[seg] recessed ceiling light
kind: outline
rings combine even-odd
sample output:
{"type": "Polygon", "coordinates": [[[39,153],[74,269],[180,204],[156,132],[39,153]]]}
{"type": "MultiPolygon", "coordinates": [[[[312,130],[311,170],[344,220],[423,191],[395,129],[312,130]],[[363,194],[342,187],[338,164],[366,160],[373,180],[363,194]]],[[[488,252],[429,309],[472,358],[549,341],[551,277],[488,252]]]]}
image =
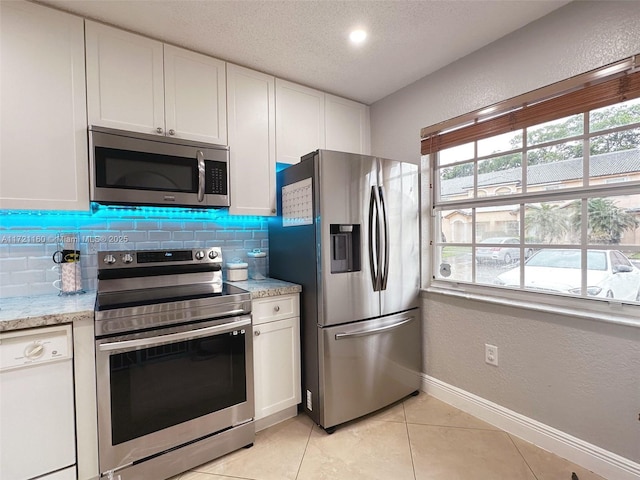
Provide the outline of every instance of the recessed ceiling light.
{"type": "Polygon", "coordinates": [[[364,42],[367,36],[367,32],[363,30],[359,29],[355,30],[350,33],[349,37],[352,43],[356,44],[360,44],[364,42]]]}

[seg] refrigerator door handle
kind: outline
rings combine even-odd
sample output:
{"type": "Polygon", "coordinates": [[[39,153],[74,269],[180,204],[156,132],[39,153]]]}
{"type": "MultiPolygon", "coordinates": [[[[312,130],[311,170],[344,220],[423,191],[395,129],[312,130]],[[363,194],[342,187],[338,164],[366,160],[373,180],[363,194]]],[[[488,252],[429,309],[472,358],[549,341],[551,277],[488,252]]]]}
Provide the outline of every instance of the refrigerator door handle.
{"type": "Polygon", "coordinates": [[[379,230],[378,193],[376,186],[372,186],[371,191],[369,209],[369,258],[372,282],[374,291],[380,291],[380,280],[379,276],[380,258],[378,241],[376,241],[374,247],[374,234],[379,241],[379,230]],[[374,212],[375,214],[375,221],[374,218],[374,212]]]}
{"type": "Polygon", "coordinates": [[[384,192],[384,186],[379,186],[379,195],[381,208],[380,211],[382,216],[384,252],[383,266],[381,266],[380,283],[380,290],[386,290],[389,268],[389,231],[387,211],[384,192]]]}
{"type": "Polygon", "coordinates": [[[391,330],[401,326],[413,320],[415,317],[406,317],[393,324],[368,330],[362,330],[346,333],[339,333],[335,334],[335,339],[338,340],[347,338],[360,337],[379,333],[391,330]]]}

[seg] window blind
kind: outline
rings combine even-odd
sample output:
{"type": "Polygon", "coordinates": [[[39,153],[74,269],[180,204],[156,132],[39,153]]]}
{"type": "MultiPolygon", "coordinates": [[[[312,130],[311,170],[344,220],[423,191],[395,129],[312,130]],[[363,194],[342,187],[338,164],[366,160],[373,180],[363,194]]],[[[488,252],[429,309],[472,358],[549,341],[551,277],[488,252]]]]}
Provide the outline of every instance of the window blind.
{"type": "MultiPolygon", "coordinates": [[[[460,145],[480,139],[494,136],[557,119],[640,97],[640,72],[633,68],[630,72],[596,83],[591,82],[581,87],[545,100],[531,100],[531,93],[513,99],[508,102],[512,107],[510,112],[482,121],[477,120],[471,124],[460,128],[434,131],[434,127],[423,128],[421,132],[421,155],[432,154],[444,149],[460,145]],[[517,107],[519,98],[523,99],[521,107],[517,107]]],[[[476,117],[479,117],[481,111],[476,112],[476,117]]]]}

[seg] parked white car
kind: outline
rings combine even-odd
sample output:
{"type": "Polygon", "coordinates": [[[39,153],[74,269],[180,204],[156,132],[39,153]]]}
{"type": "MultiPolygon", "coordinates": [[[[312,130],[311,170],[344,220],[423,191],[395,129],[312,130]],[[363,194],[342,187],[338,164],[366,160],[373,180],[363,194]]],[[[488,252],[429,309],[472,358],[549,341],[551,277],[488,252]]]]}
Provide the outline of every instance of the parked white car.
{"type": "MultiPolygon", "coordinates": [[[[617,250],[587,250],[587,292],[588,296],[611,298],[625,300],[640,301],[640,269],[634,266],[626,256],[617,250]]],[[[581,254],[580,250],[556,249],[542,249],[534,254],[525,262],[524,269],[525,289],[572,294],[581,295],[581,254]]],[[[501,273],[494,282],[499,285],[518,287],[520,283],[520,267],[501,273]]]]}

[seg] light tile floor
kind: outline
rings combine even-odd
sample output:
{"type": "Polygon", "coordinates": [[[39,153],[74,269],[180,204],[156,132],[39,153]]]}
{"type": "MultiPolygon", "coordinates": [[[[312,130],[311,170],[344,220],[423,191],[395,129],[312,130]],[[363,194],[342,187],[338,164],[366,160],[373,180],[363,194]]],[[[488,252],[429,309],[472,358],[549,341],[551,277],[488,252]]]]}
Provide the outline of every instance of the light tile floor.
{"type": "Polygon", "coordinates": [[[605,480],[599,476],[502,431],[426,394],[422,393],[373,414],[338,427],[333,435],[328,435],[303,414],[257,433],[254,447],[237,451],[178,476],[171,480],[502,480],[571,480],[573,471],[582,480],[605,480]]]}

